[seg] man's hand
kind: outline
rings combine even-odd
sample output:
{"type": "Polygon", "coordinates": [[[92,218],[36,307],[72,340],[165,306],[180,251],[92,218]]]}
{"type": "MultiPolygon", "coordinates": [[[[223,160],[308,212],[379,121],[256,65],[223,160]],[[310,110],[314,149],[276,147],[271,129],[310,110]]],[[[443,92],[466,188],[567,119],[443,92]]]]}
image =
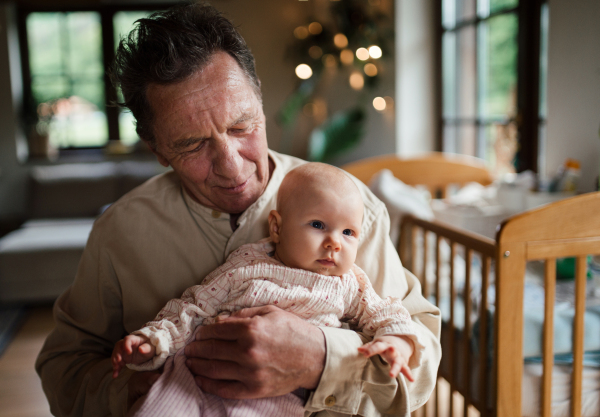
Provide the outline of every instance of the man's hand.
{"type": "Polygon", "coordinates": [[[128,382],[128,394],[127,409],[129,410],[138,399],[144,395],[147,394],[151,387],[156,381],[160,377],[161,373],[156,371],[151,371],[149,372],[135,372],[131,377],[128,382]]]}
{"type": "Polygon", "coordinates": [[[242,399],[271,397],[286,394],[298,388],[313,389],[317,387],[324,367],[326,354],[325,339],[321,330],[298,317],[273,306],[245,308],[214,324],[201,327],[196,339],[185,348],[188,366],[195,377],[197,384],[206,392],[226,398],[242,399]]]}
{"type": "Polygon", "coordinates": [[[400,372],[410,381],[414,383],[414,379],[408,365],[411,356],[414,350],[414,345],[410,338],[402,336],[385,335],[387,336],[381,336],[369,342],[358,348],[359,352],[368,357],[378,354],[390,365],[390,369],[389,376],[395,379],[400,372]]]}

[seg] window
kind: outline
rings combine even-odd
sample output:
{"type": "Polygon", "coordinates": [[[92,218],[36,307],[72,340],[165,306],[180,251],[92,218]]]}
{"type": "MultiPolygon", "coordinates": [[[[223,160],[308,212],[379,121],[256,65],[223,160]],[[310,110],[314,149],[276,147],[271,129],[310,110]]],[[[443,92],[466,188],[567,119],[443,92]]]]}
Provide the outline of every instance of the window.
{"type": "Polygon", "coordinates": [[[30,144],[30,156],[43,155],[47,149],[41,151],[34,141],[43,141],[47,147],[62,150],[105,147],[111,139],[127,147],[135,144],[139,139],[135,131],[134,120],[132,114],[110,105],[120,92],[116,91],[110,83],[107,72],[114,58],[115,51],[121,37],[129,33],[137,19],[142,18],[163,7],[153,4],[147,7],[137,5],[128,9],[108,7],[94,9],[52,10],[33,10],[21,9],[19,14],[24,86],[25,122],[30,144]]]}
{"type": "Polygon", "coordinates": [[[36,12],[28,15],[26,20],[29,57],[29,69],[31,80],[31,98],[38,116],[37,130],[39,134],[47,133],[52,144],[59,148],[105,145],[108,138],[108,130],[105,107],[106,103],[104,91],[102,51],[102,30],[99,12],[36,12]]]}
{"type": "Polygon", "coordinates": [[[497,0],[441,0],[442,33],[441,48],[442,115],[441,146],[443,151],[467,154],[483,158],[493,167],[497,167],[503,163],[516,165],[518,171],[537,168],[539,81],[540,62],[539,53],[541,1],[497,0]],[[516,154],[516,160],[501,161],[505,156],[516,154]]]}

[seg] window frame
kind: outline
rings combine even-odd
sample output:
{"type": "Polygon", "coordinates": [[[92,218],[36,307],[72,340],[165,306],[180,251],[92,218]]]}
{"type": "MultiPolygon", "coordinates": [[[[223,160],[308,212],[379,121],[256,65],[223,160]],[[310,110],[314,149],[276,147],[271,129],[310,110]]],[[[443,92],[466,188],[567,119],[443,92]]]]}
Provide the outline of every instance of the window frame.
{"type": "Polygon", "coordinates": [[[108,136],[106,144],[102,146],[88,146],[76,147],[72,146],[59,149],[59,157],[77,154],[84,154],[95,153],[120,142],[119,120],[120,108],[111,104],[117,101],[117,90],[110,80],[109,71],[114,62],[115,54],[114,15],[119,12],[134,11],[147,11],[152,12],[166,9],[182,3],[178,2],[167,3],[163,2],[146,2],[140,3],[87,6],[75,4],[64,4],[55,6],[42,4],[28,5],[18,5],[17,10],[17,26],[20,50],[21,68],[23,84],[22,122],[27,125],[30,117],[37,112],[32,89],[32,77],[30,68],[29,47],[27,33],[27,16],[32,13],[43,12],[63,13],[76,12],[96,12],[100,14],[101,30],[101,47],[102,55],[105,102],[104,110],[106,115],[108,136]]]}
{"type": "MultiPolygon", "coordinates": [[[[540,48],[541,12],[542,6],[548,0],[520,0],[516,6],[492,12],[487,16],[482,18],[476,12],[474,18],[462,20],[450,29],[445,28],[443,24],[442,7],[443,0],[436,1],[435,19],[438,23],[436,41],[436,77],[437,91],[436,108],[438,123],[436,143],[436,150],[441,152],[444,148],[444,133],[445,127],[451,124],[457,126],[463,125],[466,119],[456,116],[449,118],[444,117],[443,51],[442,42],[445,33],[470,25],[474,27],[476,51],[475,62],[477,62],[479,53],[478,26],[481,22],[503,14],[516,13],[518,21],[517,35],[517,66],[516,70],[517,78],[516,87],[517,91],[515,120],[517,125],[519,145],[515,162],[515,168],[518,173],[527,170],[538,171],[539,127],[544,121],[539,115],[540,101],[540,48]]],[[[474,120],[469,119],[466,123],[475,127],[478,143],[481,127],[487,125],[488,121],[480,116],[476,109],[474,120]]],[[[477,109],[480,104],[478,79],[480,75],[475,67],[475,105],[477,109]]]]}

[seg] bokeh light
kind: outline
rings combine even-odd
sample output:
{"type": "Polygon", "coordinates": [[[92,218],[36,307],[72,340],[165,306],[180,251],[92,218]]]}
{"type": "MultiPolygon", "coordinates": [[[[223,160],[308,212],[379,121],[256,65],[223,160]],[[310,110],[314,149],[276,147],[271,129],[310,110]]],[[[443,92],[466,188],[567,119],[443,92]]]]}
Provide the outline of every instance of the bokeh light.
{"type": "Polygon", "coordinates": [[[386,108],[386,100],[382,97],[377,97],[373,99],[373,107],[378,111],[384,111],[386,108]]]}
{"type": "Polygon", "coordinates": [[[358,71],[354,71],[350,76],[349,81],[351,87],[355,90],[361,90],[364,86],[364,79],[363,75],[359,72],[358,71]]]}
{"type": "Polygon", "coordinates": [[[359,60],[366,61],[368,58],[369,60],[369,51],[365,48],[361,47],[356,50],[356,56],[359,60]]]}
{"type": "Polygon", "coordinates": [[[394,100],[393,98],[389,96],[385,96],[384,99],[386,103],[386,109],[391,110],[395,109],[394,108],[394,100]]]}
{"type": "Polygon", "coordinates": [[[311,77],[313,73],[312,69],[306,64],[301,64],[296,67],[295,72],[297,76],[301,79],[307,79],[311,77]]]}
{"type": "Polygon", "coordinates": [[[310,57],[314,59],[319,59],[323,55],[323,51],[322,50],[319,46],[315,45],[314,45],[310,47],[308,52],[310,57]]]}
{"type": "Polygon", "coordinates": [[[321,33],[322,31],[322,26],[320,23],[316,22],[312,22],[308,27],[308,31],[313,35],[317,35],[321,33]]]}
{"type": "Polygon", "coordinates": [[[376,45],[371,45],[368,50],[370,57],[374,59],[378,59],[381,58],[382,54],[382,51],[380,47],[376,45]]]}
{"type": "Polygon", "coordinates": [[[377,67],[373,64],[371,63],[367,63],[364,67],[363,69],[366,75],[373,77],[377,75],[378,71],[377,67]]]}
{"type": "Polygon", "coordinates": [[[349,65],[353,64],[354,60],[354,53],[349,49],[345,49],[341,51],[340,56],[340,60],[343,64],[348,65],[349,65]]]}
{"type": "Polygon", "coordinates": [[[308,29],[304,26],[298,26],[294,31],[294,36],[298,39],[302,40],[307,38],[309,34],[308,29]]]}
{"type": "Polygon", "coordinates": [[[335,46],[341,49],[345,48],[348,44],[348,40],[346,36],[344,34],[340,33],[339,33],[334,36],[334,42],[335,46]]]}

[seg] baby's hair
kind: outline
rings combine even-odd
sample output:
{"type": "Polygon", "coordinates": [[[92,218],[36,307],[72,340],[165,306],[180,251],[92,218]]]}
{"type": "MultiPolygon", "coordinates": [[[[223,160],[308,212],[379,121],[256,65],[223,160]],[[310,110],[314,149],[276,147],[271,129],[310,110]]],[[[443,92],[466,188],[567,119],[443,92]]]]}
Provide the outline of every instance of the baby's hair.
{"type": "Polygon", "coordinates": [[[322,163],[314,162],[301,165],[288,172],[281,184],[277,197],[277,210],[280,211],[284,203],[293,193],[296,194],[311,188],[302,186],[302,190],[291,187],[291,183],[299,181],[307,181],[303,184],[309,184],[314,187],[322,186],[323,187],[329,187],[333,185],[340,188],[347,187],[358,195],[362,199],[359,188],[345,171],[334,166],[322,163]]]}

